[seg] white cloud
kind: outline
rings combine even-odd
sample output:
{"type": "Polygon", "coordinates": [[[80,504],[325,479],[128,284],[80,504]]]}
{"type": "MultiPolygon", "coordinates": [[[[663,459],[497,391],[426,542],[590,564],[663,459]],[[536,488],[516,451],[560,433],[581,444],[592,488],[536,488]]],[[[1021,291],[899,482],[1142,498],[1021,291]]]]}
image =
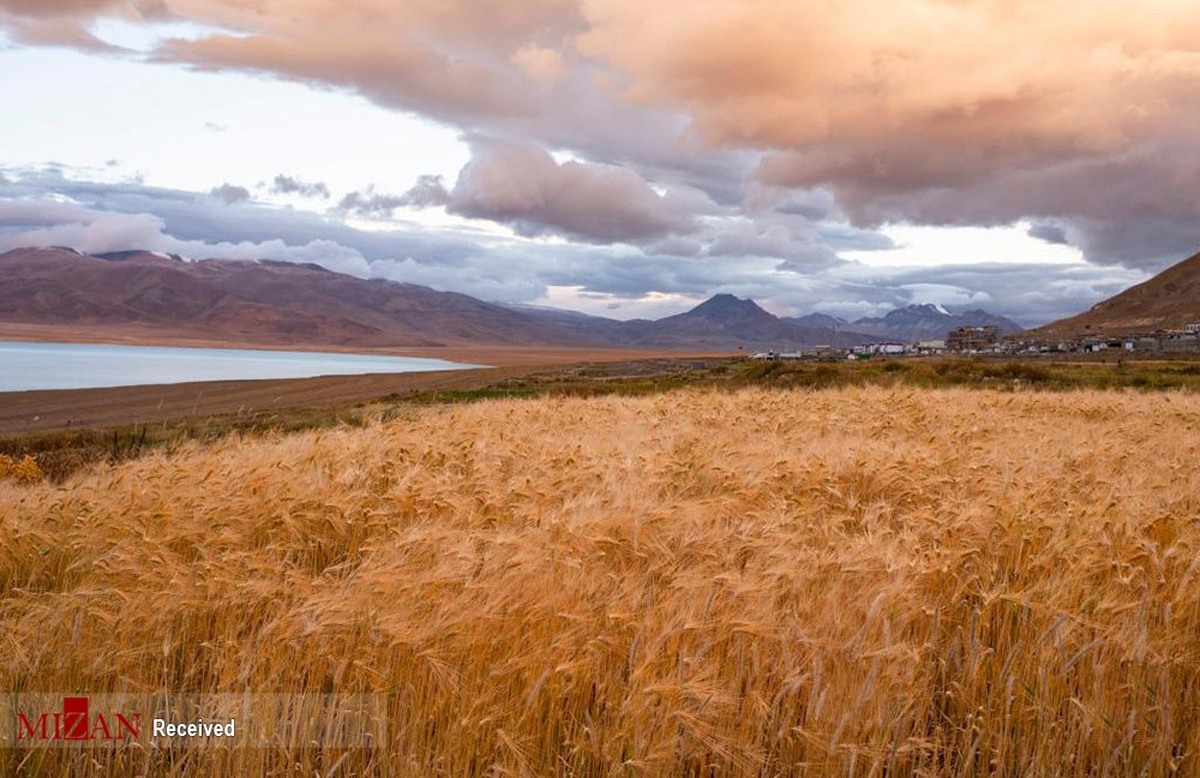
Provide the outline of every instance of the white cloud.
{"type": "Polygon", "coordinates": [[[428,228],[416,223],[392,221],[390,228],[367,231],[309,212],[248,202],[231,207],[208,195],[125,182],[76,181],[59,173],[5,169],[7,199],[0,200],[0,249],[31,245],[69,245],[90,252],[143,248],[194,257],[263,258],[316,263],[337,271],[422,284],[499,301],[557,304],[601,315],[627,318],[675,313],[719,291],[753,298],[781,316],[821,311],[851,319],[920,301],[983,308],[1030,325],[1075,313],[1145,278],[1147,272],[1077,263],[960,263],[937,266],[877,266],[832,260],[817,262],[787,261],[727,242],[728,254],[712,257],[701,249],[718,241],[723,228],[769,243],[765,251],[802,256],[804,250],[829,253],[818,229],[805,232],[804,221],[775,224],[761,234],[751,220],[706,219],[697,235],[648,243],[646,248],[537,239],[450,227],[428,228]]]}

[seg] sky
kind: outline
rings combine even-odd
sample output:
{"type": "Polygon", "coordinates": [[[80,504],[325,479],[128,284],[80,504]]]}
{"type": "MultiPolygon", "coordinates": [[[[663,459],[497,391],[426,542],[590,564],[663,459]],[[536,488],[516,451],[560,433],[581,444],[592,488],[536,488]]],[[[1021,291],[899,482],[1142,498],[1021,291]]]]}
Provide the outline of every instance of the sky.
{"type": "Polygon", "coordinates": [[[0,248],[65,244],[89,252],[141,248],[185,255],[315,262],[338,271],[422,284],[501,302],[557,306],[623,319],[676,314],[719,292],[751,297],[779,316],[823,312],[850,320],[917,303],[987,309],[1031,326],[1078,312],[1200,250],[1200,5],[1175,1],[1028,0],[508,0],[236,0],[0,0],[0,248]]]}

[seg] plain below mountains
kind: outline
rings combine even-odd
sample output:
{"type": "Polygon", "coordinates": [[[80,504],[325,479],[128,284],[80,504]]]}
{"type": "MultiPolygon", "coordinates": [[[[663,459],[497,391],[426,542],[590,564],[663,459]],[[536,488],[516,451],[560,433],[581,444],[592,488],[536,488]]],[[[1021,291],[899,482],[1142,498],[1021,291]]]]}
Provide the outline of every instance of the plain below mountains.
{"type": "MultiPolygon", "coordinates": [[[[620,321],[561,310],[488,303],[466,295],[380,279],[367,280],[311,265],[270,261],[194,260],[142,251],[89,255],[67,248],[23,248],[0,254],[0,322],[25,325],[78,326],[98,328],[135,326],[162,336],[290,345],[332,345],[348,347],[414,347],[474,345],[605,347],[690,350],[797,349],[819,345],[849,346],[880,339],[905,340],[944,336],[950,328],[991,316],[978,311],[956,316],[930,306],[910,306],[877,319],[846,323],[839,320],[778,318],[752,302],[722,293],[687,312],[658,320],[620,321]]],[[[1012,322],[1001,320],[1003,329],[1017,328],[1012,322]]]]}

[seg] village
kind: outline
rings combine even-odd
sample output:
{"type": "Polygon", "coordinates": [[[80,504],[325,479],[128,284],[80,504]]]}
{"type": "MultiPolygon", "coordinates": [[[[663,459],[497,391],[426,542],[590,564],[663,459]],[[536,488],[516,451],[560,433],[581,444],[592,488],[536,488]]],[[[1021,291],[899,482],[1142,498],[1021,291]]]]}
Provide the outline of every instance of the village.
{"type": "Polygon", "coordinates": [[[1200,322],[1192,322],[1177,330],[1160,329],[1150,332],[1119,336],[1100,333],[1072,339],[1047,340],[1028,337],[1024,333],[1004,334],[995,325],[959,327],[947,333],[944,339],[928,339],[909,342],[885,341],[845,347],[822,345],[795,351],[766,351],[753,354],[752,359],[773,361],[807,359],[843,359],[854,360],[879,356],[931,356],[948,354],[969,355],[1016,355],[1115,352],[1149,354],[1200,354],[1200,322]]]}

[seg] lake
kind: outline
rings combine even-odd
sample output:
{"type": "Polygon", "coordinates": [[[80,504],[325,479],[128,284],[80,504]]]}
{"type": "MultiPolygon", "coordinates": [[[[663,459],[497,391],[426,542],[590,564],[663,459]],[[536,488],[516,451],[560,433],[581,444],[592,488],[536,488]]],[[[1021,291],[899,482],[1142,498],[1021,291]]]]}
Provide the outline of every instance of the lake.
{"type": "Polygon", "coordinates": [[[353,375],[379,373],[398,373],[471,368],[480,366],[432,359],[324,352],[297,352],[239,349],[156,347],[93,344],[0,342],[0,392],[51,389],[71,389],[228,380],[298,378],[326,375],[353,375]]]}

